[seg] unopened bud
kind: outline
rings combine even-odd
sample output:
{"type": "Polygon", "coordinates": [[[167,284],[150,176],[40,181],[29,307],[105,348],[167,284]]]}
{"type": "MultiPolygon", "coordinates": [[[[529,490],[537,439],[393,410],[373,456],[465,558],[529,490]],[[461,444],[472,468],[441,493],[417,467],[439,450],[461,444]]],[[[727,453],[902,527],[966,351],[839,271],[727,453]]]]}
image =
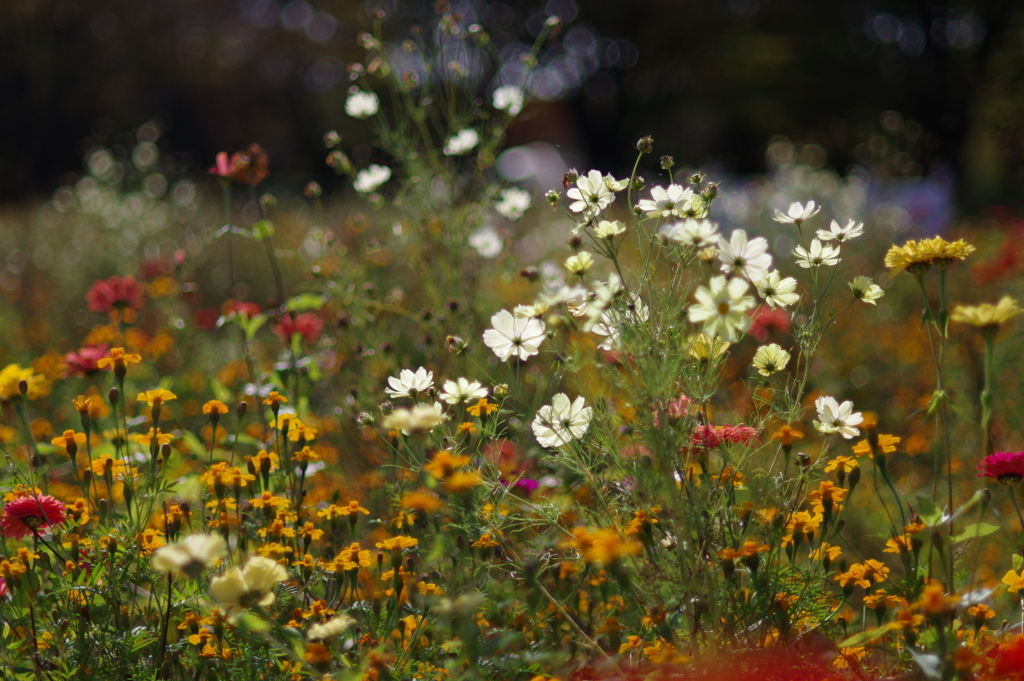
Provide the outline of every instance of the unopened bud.
{"type": "Polygon", "coordinates": [[[525,279],[531,283],[535,283],[539,279],[540,275],[538,268],[530,266],[524,269],[519,272],[519,276],[525,279]]]}
{"type": "Polygon", "coordinates": [[[111,405],[116,407],[119,401],[120,395],[119,391],[116,387],[112,387],[108,394],[108,398],[111,405]]]}
{"type": "Polygon", "coordinates": [[[307,198],[316,198],[320,197],[322,193],[322,188],[317,182],[313,181],[307,184],[304,189],[304,193],[307,198]]]}
{"type": "Polygon", "coordinates": [[[324,143],[327,148],[332,148],[338,145],[341,141],[341,137],[337,131],[332,130],[324,134],[323,139],[324,143]]]}
{"type": "Polygon", "coordinates": [[[273,194],[269,193],[264,193],[260,198],[260,202],[262,206],[266,209],[271,209],[277,207],[277,199],[273,194]]]}
{"type": "Polygon", "coordinates": [[[26,397],[28,392],[28,383],[25,379],[21,379],[18,383],[19,393],[24,397],[26,397]]]}
{"type": "Polygon", "coordinates": [[[237,405],[236,410],[237,417],[240,419],[246,415],[248,408],[248,404],[246,401],[242,401],[237,405]]]}
{"type": "Polygon", "coordinates": [[[642,154],[652,153],[653,149],[653,145],[654,141],[652,136],[648,135],[638,140],[635,146],[638,151],[642,154]]]}
{"type": "Polygon", "coordinates": [[[660,158],[660,164],[661,168],[666,170],[670,169],[674,166],[675,162],[673,157],[669,155],[665,155],[660,158]]]}

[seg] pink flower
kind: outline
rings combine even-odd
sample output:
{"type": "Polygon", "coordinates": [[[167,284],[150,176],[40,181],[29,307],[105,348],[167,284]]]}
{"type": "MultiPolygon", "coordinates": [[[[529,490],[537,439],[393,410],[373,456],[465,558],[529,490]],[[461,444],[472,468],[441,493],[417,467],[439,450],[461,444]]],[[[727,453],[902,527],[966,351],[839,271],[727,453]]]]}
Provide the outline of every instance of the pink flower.
{"type": "Polygon", "coordinates": [[[104,345],[95,346],[85,346],[76,351],[70,352],[66,354],[64,358],[67,374],[82,377],[90,376],[100,371],[97,365],[98,360],[106,356],[108,345],[104,345]]]}
{"type": "Polygon", "coordinates": [[[119,277],[115,275],[105,280],[97,280],[88,291],[86,295],[89,310],[95,312],[108,312],[115,309],[131,308],[136,310],[142,307],[144,300],[143,288],[138,284],[133,276],[119,277]]]}
{"type": "Polygon", "coordinates": [[[237,314],[249,318],[253,317],[261,312],[261,307],[257,304],[252,302],[229,299],[223,303],[221,310],[221,314],[227,317],[237,314]]]}
{"type": "Polygon", "coordinates": [[[303,340],[307,344],[313,344],[318,340],[322,332],[323,322],[318,316],[312,313],[302,313],[293,318],[290,314],[285,314],[280,321],[274,328],[275,332],[281,337],[284,345],[290,345],[292,336],[297,333],[301,335],[303,340]]]}
{"type": "Polygon", "coordinates": [[[754,428],[743,425],[728,425],[714,426],[709,424],[697,427],[693,435],[693,445],[709,449],[715,448],[723,444],[748,444],[756,440],[758,431],[754,428]]]}
{"type": "Polygon", "coordinates": [[[63,523],[66,517],[64,504],[52,496],[40,495],[34,496],[23,496],[9,502],[5,505],[3,515],[0,519],[0,531],[5,537],[19,540],[30,534],[34,535],[38,530],[63,523]]]}
{"type": "Polygon", "coordinates": [[[768,338],[770,331],[778,334],[789,333],[791,329],[791,324],[789,316],[783,309],[761,307],[749,313],[752,321],[747,333],[760,343],[768,338]]]}
{"type": "Polygon", "coordinates": [[[221,177],[226,178],[230,176],[231,172],[231,165],[228,153],[222,151],[217,154],[215,165],[209,168],[209,173],[221,177]]]}
{"type": "Polygon", "coordinates": [[[1018,484],[1024,477],[1024,452],[998,452],[983,458],[977,467],[979,477],[989,477],[994,478],[1004,485],[1011,486],[1018,484]]]}
{"type": "MultiPolygon", "coordinates": [[[[677,399],[668,403],[665,408],[665,412],[670,421],[680,419],[686,416],[693,401],[685,395],[681,393],[677,399]]],[[[659,414],[662,403],[659,401],[652,406],[653,424],[656,427],[660,427],[660,418],[659,414]]]]}

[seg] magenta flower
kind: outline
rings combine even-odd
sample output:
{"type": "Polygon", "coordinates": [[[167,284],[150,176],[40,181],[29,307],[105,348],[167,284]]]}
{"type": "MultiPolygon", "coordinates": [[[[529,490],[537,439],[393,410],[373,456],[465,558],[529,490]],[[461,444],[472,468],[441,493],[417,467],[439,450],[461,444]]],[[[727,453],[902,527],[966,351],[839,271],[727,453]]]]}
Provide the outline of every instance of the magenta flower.
{"type": "Polygon", "coordinates": [[[230,176],[232,169],[228,153],[222,151],[217,154],[215,165],[209,168],[209,173],[221,177],[226,178],[230,176]]]}
{"type": "Polygon", "coordinates": [[[989,477],[997,479],[1000,483],[1009,486],[1014,486],[1024,479],[1024,451],[1020,452],[1000,452],[984,457],[977,467],[979,477],[989,477]]]}
{"type": "Polygon", "coordinates": [[[90,376],[100,371],[98,364],[99,359],[105,357],[109,346],[105,344],[94,346],[84,346],[78,350],[67,353],[64,358],[67,374],[82,377],[90,376]]]}
{"type": "Polygon", "coordinates": [[[693,445],[701,447],[711,449],[724,444],[748,444],[756,440],[758,431],[753,427],[742,425],[728,425],[714,426],[709,424],[697,428],[693,435],[693,445]]]}

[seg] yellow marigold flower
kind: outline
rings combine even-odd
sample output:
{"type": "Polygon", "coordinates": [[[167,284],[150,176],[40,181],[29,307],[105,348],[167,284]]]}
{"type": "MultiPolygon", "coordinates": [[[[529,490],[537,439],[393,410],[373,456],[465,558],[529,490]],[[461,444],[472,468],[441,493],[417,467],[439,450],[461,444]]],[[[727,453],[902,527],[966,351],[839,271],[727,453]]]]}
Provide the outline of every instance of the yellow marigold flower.
{"type": "Polygon", "coordinates": [[[423,469],[430,473],[437,479],[442,479],[451,476],[456,470],[469,464],[471,459],[467,456],[456,456],[447,450],[440,450],[432,457],[430,461],[423,465],[423,469]]]}
{"type": "Polygon", "coordinates": [[[643,648],[644,655],[655,665],[662,665],[669,666],[686,664],[689,660],[688,656],[682,653],[666,640],[660,638],[651,645],[643,648]]]}
{"type": "Polygon", "coordinates": [[[418,539],[406,536],[396,536],[376,543],[377,548],[395,552],[414,547],[418,545],[418,539]]]}
{"type": "Polygon", "coordinates": [[[477,541],[470,545],[475,548],[486,548],[500,545],[497,543],[499,542],[493,540],[491,533],[483,533],[477,541]]]}
{"type": "Polygon", "coordinates": [[[424,492],[411,492],[403,497],[400,502],[401,507],[407,509],[428,512],[436,511],[444,507],[444,502],[435,496],[424,492]]]}
{"type": "Polygon", "coordinates": [[[887,594],[885,590],[879,589],[873,595],[864,595],[863,600],[866,607],[873,610],[880,608],[884,609],[901,606],[905,603],[902,598],[893,594],[887,594]]]}
{"type": "Polygon", "coordinates": [[[476,417],[480,417],[483,415],[488,415],[499,409],[498,405],[491,403],[485,398],[480,398],[476,404],[467,408],[467,412],[476,417]]]}
{"type": "Polygon", "coordinates": [[[925,614],[935,616],[950,612],[957,607],[960,599],[954,594],[950,596],[946,595],[942,586],[934,581],[926,586],[920,598],[909,607],[922,610],[925,614]]]}
{"type": "Polygon", "coordinates": [[[810,554],[810,558],[815,561],[823,560],[827,557],[830,561],[834,561],[840,557],[842,553],[841,547],[829,544],[824,542],[810,554]]]}
{"type": "Polygon", "coordinates": [[[249,500],[250,505],[255,508],[269,508],[273,509],[280,508],[287,508],[290,504],[290,500],[275,495],[269,491],[263,491],[259,497],[254,497],[249,500]]]}
{"type": "Polygon", "coordinates": [[[299,531],[299,535],[310,539],[310,541],[317,541],[324,535],[324,531],[315,527],[313,523],[306,521],[299,531]]]}
{"type": "Polygon", "coordinates": [[[474,472],[458,472],[454,473],[445,479],[444,486],[448,492],[457,494],[467,491],[472,488],[482,484],[482,479],[479,473],[474,472]]]}
{"type": "Polygon", "coordinates": [[[178,398],[175,394],[167,390],[160,388],[148,391],[138,394],[137,402],[146,402],[152,406],[160,406],[165,402],[178,398]]]}
{"type": "Polygon", "coordinates": [[[867,653],[865,648],[863,646],[852,648],[844,648],[840,650],[840,655],[833,660],[833,666],[837,668],[849,668],[851,665],[851,661],[858,661],[865,657],[867,653]]]}
{"type": "Polygon", "coordinates": [[[80,395],[72,399],[73,405],[80,414],[87,414],[92,418],[96,418],[101,410],[102,404],[102,400],[96,395],[80,395]]]}
{"type": "Polygon", "coordinates": [[[1024,588],[1024,570],[1019,574],[1013,570],[1011,570],[1005,574],[1002,580],[1002,583],[1007,585],[1009,593],[1018,593],[1019,589],[1024,588]]]}
{"type": "Polygon", "coordinates": [[[63,434],[51,441],[54,446],[62,447],[67,450],[69,446],[78,445],[84,445],[87,439],[84,433],[77,433],[72,430],[65,430],[63,434]]]}
{"type": "Polygon", "coordinates": [[[310,642],[306,647],[303,658],[307,663],[315,665],[318,664],[324,664],[330,662],[333,657],[333,655],[329,648],[323,644],[318,642],[310,642]]]}
{"type": "Polygon", "coordinates": [[[296,442],[300,440],[313,441],[316,437],[318,431],[314,428],[306,425],[300,420],[296,418],[291,421],[288,427],[288,439],[296,442]]]}
{"type": "Polygon", "coordinates": [[[458,427],[458,433],[467,433],[472,434],[476,432],[477,430],[476,426],[471,422],[462,422],[458,427]]]}
{"type": "Polygon", "coordinates": [[[111,348],[108,352],[108,356],[98,359],[97,364],[98,368],[102,369],[107,368],[114,370],[115,374],[122,375],[127,371],[127,364],[136,364],[141,362],[142,357],[138,354],[126,354],[123,348],[111,348]]]}
{"type": "Polygon", "coordinates": [[[354,516],[359,513],[363,513],[365,515],[369,515],[369,510],[362,507],[359,502],[354,500],[342,507],[344,513],[350,516],[354,516]]]}
{"type": "Polygon", "coordinates": [[[908,534],[905,534],[901,536],[890,538],[886,543],[886,547],[883,552],[899,554],[905,554],[910,552],[912,548],[912,536],[908,534]]]}
{"type": "Polygon", "coordinates": [[[983,304],[975,306],[955,306],[950,314],[950,319],[955,322],[967,323],[982,329],[998,329],[1000,325],[1024,312],[1013,298],[1004,295],[997,304],[983,304]]]}
{"type": "Polygon", "coordinates": [[[621,643],[618,652],[621,655],[627,651],[641,647],[643,643],[640,637],[636,635],[630,635],[626,642],[621,643]]]}
{"type": "MultiPolygon", "coordinates": [[[[900,437],[889,434],[878,434],[878,445],[882,453],[890,453],[896,450],[896,445],[901,441],[900,437]]],[[[854,446],[852,451],[858,456],[870,455],[872,453],[869,441],[866,439],[860,441],[854,446]]]]}
{"type": "Polygon", "coordinates": [[[983,604],[977,604],[967,609],[967,614],[982,621],[994,618],[997,614],[994,610],[983,604]]]}
{"type": "Polygon", "coordinates": [[[781,445],[786,446],[790,446],[793,444],[793,440],[803,438],[803,434],[789,425],[782,425],[772,436],[772,440],[779,440],[781,445]]]}
{"type": "Polygon", "coordinates": [[[229,407],[219,400],[213,399],[215,400],[210,400],[205,403],[202,408],[202,413],[210,415],[219,414],[227,414],[229,411],[229,407]]]}
{"type": "Polygon", "coordinates": [[[444,595],[444,590],[440,587],[433,583],[419,582],[417,584],[417,589],[421,596],[434,595],[444,595]]]}
{"type": "Polygon", "coordinates": [[[825,472],[830,472],[836,470],[846,473],[859,466],[855,459],[845,456],[838,456],[827,463],[824,469],[825,472]]]}
{"type": "Polygon", "coordinates": [[[150,428],[148,433],[144,434],[134,434],[130,436],[131,440],[145,446],[150,446],[154,439],[156,440],[159,445],[169,444],[173,439],[173,435],[168,433],[164,433],[158,429],[150,428]]]}
{"type": "Polygon", "coordinates": [[[26,396],[28,400],[35,400],[44,397],[50,393],[51,385],[44,375],[36,373],[30,368],[23,368],[17,364],[10,364],[0,372],[0,400],[5,401],[20,397],[20,381],[25,380],[28,388],[26,396]]]}
{"type": "Polygon", "coordinates": [[[266,405],[275,408],[280,405],[288,402],[287,398],[276,391],[271,391],[263,402],[266,405]]]}

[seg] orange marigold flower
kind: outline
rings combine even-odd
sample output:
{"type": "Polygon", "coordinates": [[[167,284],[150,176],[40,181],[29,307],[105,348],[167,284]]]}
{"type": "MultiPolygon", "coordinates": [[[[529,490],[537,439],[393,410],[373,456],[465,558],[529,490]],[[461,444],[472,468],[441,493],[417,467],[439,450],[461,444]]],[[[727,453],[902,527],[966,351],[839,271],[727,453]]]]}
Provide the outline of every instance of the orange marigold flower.
{"type": "Polygon", "coordinates": [[[216,414],[227,414],[229,410],[228,406],[219,400],[213,399],[215,400],[210,400],[205,403],[202,408],[202,413],[205,414],[211,415],[211,419],[216,414]]]}
{"type": "Polygon", "coordinates": [[[72,430],[65,430],[63,434],[51,441],[54,446],[62,447],[66,449],[73,448],[77,445],[84,445],[87,439],[84,433],[77,433],[72,430]]]}
{"type": "MultiPolygon", "coordinates": [[[[901,438],[890,434],[878,434],[878,445],[882,453],[890,453],[896,450],[896,446],[901,440],[901,438]]],[[[870,442],[866,439],[857,443],[853,448],[853,452],[858,456],[870,455],[872,452],[870,442]]]]}
{"type": "Polygon", "coordinates": [[[101,369],[110,368],[118,375],[123,376],[127,369],[127,364],[136,364],[141,362],[142,357],[138,354],[126,354],[123,348],[111,348],[106,357],[100,358],[97,362],[97,366],[101,369]]]}
{"type": "Polygon", "coordinates": [[[155,438],[159,445],[169,444],[173,439],[173,435],[168,433],[164,433],[158,429],[150,428],[148,433],[144,434],[134,434],[130,436],[131,440],[145,446],[150,446],[155,438]]]}
{"type": "Polygon", "coordinates": [[[782,425],[772,436],[772,440],[779,440],[781,445],[786,446],[791,446],[794,439],[802,439],[803,435],[800,431],[795,429],[789,425],[782,425]]]}
{"type": "Polygon", "coordinates": [[[483,415],[488,415],[498,410],[498,405],[491,403],[485,398],[480,398],[476,404],[469,407],[467,407],[467,412],[474,416],[479,418],[483,415]]]}
{"type": "Polygon", "coordinates": [[[414,547],[418,545],[418,539],[406,536],[397,536],[376,543],[377,548],[395,552],[414,547]]]}

